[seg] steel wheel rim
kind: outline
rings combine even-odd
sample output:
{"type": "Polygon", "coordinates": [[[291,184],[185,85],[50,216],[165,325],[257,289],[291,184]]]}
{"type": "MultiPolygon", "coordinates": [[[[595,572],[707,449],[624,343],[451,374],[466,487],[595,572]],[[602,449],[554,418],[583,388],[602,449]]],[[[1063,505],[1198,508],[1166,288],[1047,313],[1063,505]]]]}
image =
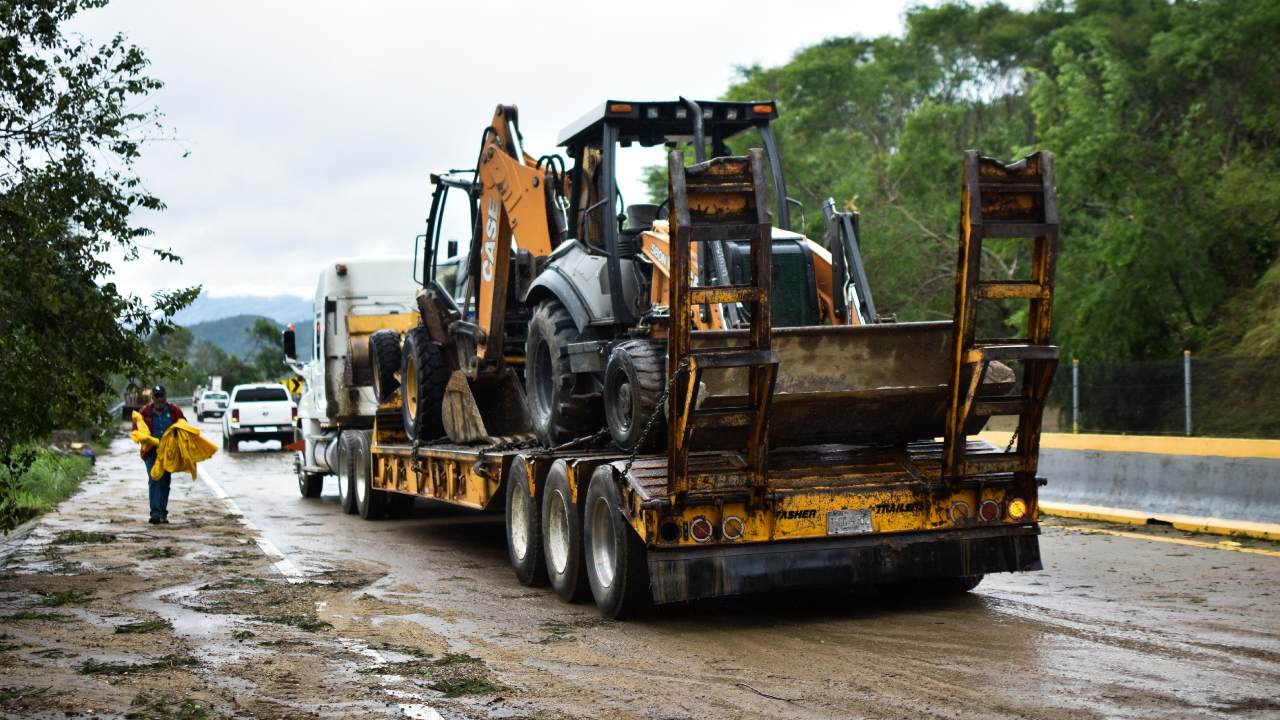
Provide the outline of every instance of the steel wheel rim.
{"type": "Polygon", "coordinates": [[[517,559],[524,560],[528,551],[528,532],[527,527],[529,498],[522,488],[517,488],[513,494],[510,514],[511,518],[509,533],[512,549],[517,559]]]}
{"type": "Polygon", "coordinates": [[[616,549],[612,524],[612,511],[606,498],[599,498],[592,507],[591,516],[591,525],[592,533],[591,552],[596,578],[602,587],[607,588],[611,586],[615,575],[615,565],[616,549]]]}
{"type": "Polygon", "coordinates": [[[545,529],[547,534],[549,554],[548,560],[556,574],[563,574],[567,568],[570,551],[569,526],[567,506],[567,500],[559,489],[554,489],[552,493],[549,509],[548,525],[545,529]]]}
{"type": "Polygon", "coordinates": [[[366,478],[367,472],[361,466],[356,457],[353,457],[352,464],[354,471],[351,476],[355,483],[358,502],[361,504],[365,504],[367,493],[366,478]]]}
{"type": "Polygon", "coordinates": [[[417,401],[417,390],[415,361],[410,354],[406,359],[405,370],[405,376],[402,380],[405,392],[404,397],[404,404],[409,418],[411,422],[416,419],[417,401]]]}

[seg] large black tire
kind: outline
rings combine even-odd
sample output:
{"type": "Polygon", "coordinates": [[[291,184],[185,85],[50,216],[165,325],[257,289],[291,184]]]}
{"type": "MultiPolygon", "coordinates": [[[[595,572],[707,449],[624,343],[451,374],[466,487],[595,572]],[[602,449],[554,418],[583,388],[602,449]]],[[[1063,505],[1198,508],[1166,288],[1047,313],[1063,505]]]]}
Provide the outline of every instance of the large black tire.
{"type": "Polygon", "coordinates": [[[303,453],[298,451],[295,455],[295,468],[300,494],[303,498],[312,499],[320,497],[323,486],[323,475],[308,472],[304,470],[303,453]]]}
{"type": "Polygon", "coordinates": [[[442,403],[449,376],[449,372],[443,353],[423,326],[415,326],[406,334],[401,352],[402,409],[404,430],[411,440],[426,441],[443,436],[442,403]]]}
{"type": "Polygon", "coordinates": [[[372,380],[375,396],[379,403],[388,402],[399,387],[400,383],[396,378],[396,374],[401,368],[401,349],[400,336],[394,331],[387,328],[373,332],[368,339],[372,380]]]}
{"type": "Polygon", "coordinates": [[[348,431],[341,433],[337,441],[338,445],[335,473],[338,483],[340,508],[344,514],[356,514],[358,510],[354,480],[356,474],[354,462],[358,454],[358,448],[353,451],[352,445],[357,445],[360,441],[355,432],[348,431]]]}
{"type": "Polygon", "coordinates": [[[530,482],[524,457],[518,456],[513,459],[506,481],[505,526],[509,558],[518,581],[525,586],[538,586],[547,584],[547,579],[542,549],[541,526],[537,498],[530,495],[530,482]]]}
{"type": "Polygon", "coordinates": [[[348,461],[352,470],[352,479],[356,494],[358,514],[365,520],[377,520],[385,517],[387,506],[387,492],[372,487],[372,476],[370,431],[364,430],[350,433],[355,441],[350,445],[351,453],[348,461]]]}
{"type": "Polygon", "coordinates": [[[583,505],[584,519],[584,560],[591,592],[598,607],[605,616],[616,619],[634,617],[650,607],[652,600],[650,589],[645,547],[623,516],[621,494],[611,466],[598,467],[592,475],[583,505]]]}
{"type": "Polygon", "coordinates": [[[611,353],[605,369],[603,398],[606,421],[614,443],[624,451],[652,452],[661,450],[665,446],[666,424],[660,416],[640,443],[646,427],[658,406],[666,382],[665,371],[667,350],[665,344],[642,340],[634,340],[618,344],[611,353]]]}
{"type": "Polygon", "coordinates": [[[583,541],[581,508],[573,499],[575,495],[570,484],[566,461],[557,459],[550,469],[542,488],[541,515],[542,548],[548,577],[551,585],[564,602],[577,602],[586,598],[589,590],[583,565],[583,541]]]}
{"type": "Polygon", "coordinates": [[[577,393],[576,378],[571,370],[568,349],[569,345],[580,340],[580,336],[567,310],[556,299],[547,299],[537,305],[531,316],[526,341],[525,374],[526,393],[534,432],[543,445],[549,447],[597,431],[601,425],[598,395],[577,393]]]}

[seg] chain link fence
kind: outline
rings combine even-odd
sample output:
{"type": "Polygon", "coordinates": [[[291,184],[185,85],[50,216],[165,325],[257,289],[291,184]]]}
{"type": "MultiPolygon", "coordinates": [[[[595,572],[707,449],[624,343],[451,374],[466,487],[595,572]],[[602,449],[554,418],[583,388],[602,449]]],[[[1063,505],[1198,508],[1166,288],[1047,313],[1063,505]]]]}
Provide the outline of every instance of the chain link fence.
{"type": "Polygon", "coordinates": [[[1201,358],[1188,355],[1172,359],[1125,363],[1061,363],[1056,373],[1045,417],[1045,431],[1255,438],[1280,438],[1280,356],[1252,358],[1237,357],[1201,358]]]}

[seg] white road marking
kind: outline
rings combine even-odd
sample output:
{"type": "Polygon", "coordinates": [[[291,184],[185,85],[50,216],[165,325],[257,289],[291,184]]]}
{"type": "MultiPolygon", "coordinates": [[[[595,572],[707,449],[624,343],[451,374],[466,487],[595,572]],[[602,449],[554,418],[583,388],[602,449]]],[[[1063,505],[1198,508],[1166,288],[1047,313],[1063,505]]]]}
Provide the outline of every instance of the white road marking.
{"type": "Polygon", "coordinates": [[[215,497],[219,499],[231,513],[239,516],[239,522],[254,532],[255,543],[266,556],[274,560],[273,566],[291,585],[306,581],[305,572],[265,537],[260,529],[253,525],[235,502],[207,469],[201,468],[197,474],[215,497]]]}

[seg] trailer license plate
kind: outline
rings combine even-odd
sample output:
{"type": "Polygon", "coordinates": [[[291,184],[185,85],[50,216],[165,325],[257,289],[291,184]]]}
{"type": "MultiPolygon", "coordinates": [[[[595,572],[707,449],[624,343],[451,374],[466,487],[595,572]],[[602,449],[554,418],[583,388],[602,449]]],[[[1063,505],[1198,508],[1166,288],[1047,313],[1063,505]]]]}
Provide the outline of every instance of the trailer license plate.
{"type": "Polygon", "coordinates": [[[833,510],[827,513],[827,535],[841,535],[864,534],[872,532],[871,509],[833,510]]]}

